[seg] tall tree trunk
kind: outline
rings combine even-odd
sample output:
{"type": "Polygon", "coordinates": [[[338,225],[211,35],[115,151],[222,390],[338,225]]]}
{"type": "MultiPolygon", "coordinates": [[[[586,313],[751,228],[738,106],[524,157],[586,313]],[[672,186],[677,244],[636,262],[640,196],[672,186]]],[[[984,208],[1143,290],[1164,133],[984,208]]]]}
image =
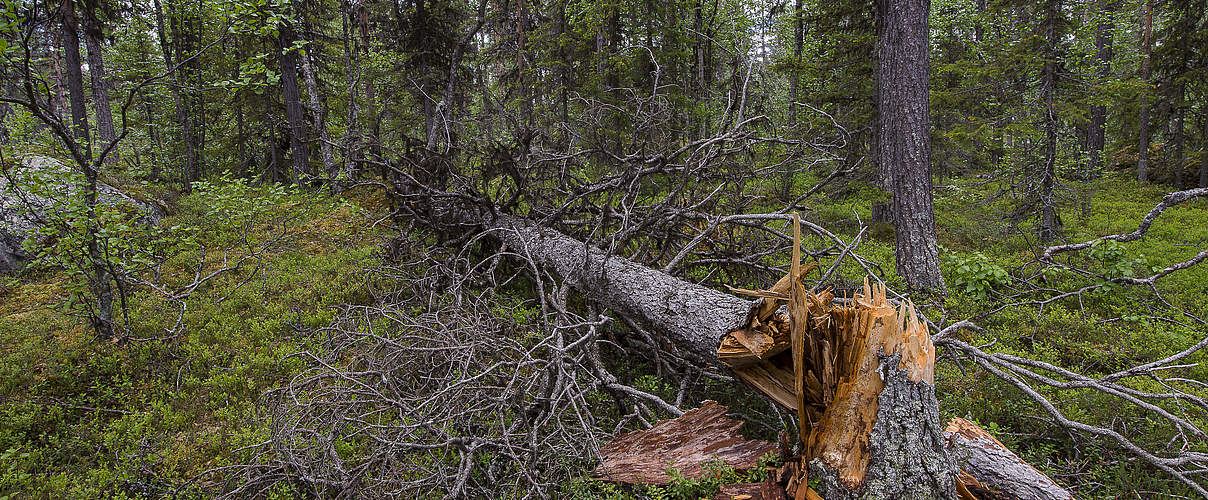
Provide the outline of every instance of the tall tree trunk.
{"type": "Polygon", "coordinates": [[[78,32],[74,2],[67,0],[62,2],[60,12],[69,98],[71,109],[73,135],[79,144],[80,150],[79,167],[83,169],[86,178],[82,187],[87,218],[84,241],[90,263],[89,283],[95,302],[90,320],[98,337],[107,338],[113,337],[112,309],[113,295],[111,281],[98,234],[96,207],[97,201],[98,165],[92,161],[92,148],[87,120],[86,99],[84,91],[78,32]]]}
{"type": "Polygon", "coordinates": [[[1199,169],[1199,187],[1202,188],[1208,187],[1208,109],[1204,109],[1201,113],[1202,126],[1201,139],[1201,161],[1199,169]]]}
{"type": "MultiPolygon", "coordinates": [[[[800,70],[804,38],[803,7],[803,0],[796,0],[793,12],[794,19],[793,66],[790,77],[789,127],[797,127],[797,102],[799,98],[800,70]]],[[[781,196],[782,200],[789,201],[792,195],[791,191],[796,170],[794,163],[786,164],[781,196]]]]}
{"type": "MultiPolygon", "coordinates": [[[[1105,129],[1107,110],[1105,105],[1091,105],[1090,110],[1090,117],[1088,127],[1087,140],[1088,162],[1084,171],[1081,176],[1083,180],[1096,179],[1103,171],[1104,165],[1105,129]]],[[[1098,15],[1095,44],[1096,48],[1096,56],[1099,65],[1096,72],[1097,84],[1102,85],[1110,78],[1110,65],[1113,54],[1112,39],[1113,24],[1109,21],[1112,11],[1106,0],[1097,0],[1098,15]]]]}
{"type": "Polygon", "coordinates": [[[893,75],[893,79],[881,78],[878,86],[879,136],[879,163],[889,172],[892,186],[897,270],[912,289],[944,293],[944,281],[940,273],[930,171],[929,56],[929,16],[930,0],[878,0],[877,4],[882,23],[877,40],[877,70],[879,75],[893,75]]]}
{"type": "MultiPolygon", "coordinates": [[[[64,63],[71,115],[73,135],[78,142],[85,162],[90,164],[92,157],[92,147],[87,119],[86,100],[83,81],[81,59],[79,48],[78,28],[73,0],[64,0],[60,6],[61,29],[61,36],[64,52],[64,63]]],[[[97,173],[87,165],[81,165],[89,175],[93,176],[93,184],[97,173]]],[[[91,189],[95,192],[95,184],[91,189]]]]}
{"type": "Polygon", "coordinates": [[[1175,190],[1180,191],[1184,189],[1184,142],[1185,138],[1184,129],[1184,114],[1185,84],[1181,83],[1174,84],[1175,89],[1174,104],[1173,102],[1175,119],[1173,124],[1174,160],[1173,165],[1175,190]]]}
{"type": "Polygon", "coordinates": [[[345,54],[345,71],[347,94],[346,102],[347,114],[346,120],[347,124],[346,133],[343,142],[345,150],[343,158],[343,173],[346,178],[351,180],[354,176],[354,172],[359,156],[361,144],[359,116],[359,107],[357,97],[361,76],[359,39],[352,37],[352,18],[354,11],[351,3],[346,0],[343,3],[344,12],[341,16],[342,38],[345,54]]]}
{"type": "Polygon", "coordinates": [[[183,90],[185,83],[183,73],[183,69],[174,62],[174,50],[166,35],[166,27],[163,9],[160,0],[153,0],[156,19],[156,31],[166,68],[172,73],[173,83],[171,88],[177,124],[181,129],[181,142],[185,150],[186,163],[183,181],[183,192],[191,192],[191,183],[197,180],[200,172],[198,155],[193,141],[192,122],[183,90]]]}
{"type": "MultiPolygon", "coordinates": [[[[322,92],[313,63],[312,46],[308,45],[305,51],[300,56],[300,61],[303,79],[305,83],[314,132],[317,137],[324,175],[329,179],[335,179],[338,175],[330,138],[326,125],[327,112],[325,102],[321,97],[322,92]]],[[[305,15],[299,5],[295,4],[294,9],[298,22],[304,34],[310,34],[312,30],[305,15]]],[[[304,39],[305,35],[298,38],[304,39]]]]}
{"type": "Polygon", "coordinates": [[[1152,39],[1153,0],[1146,0],[1146,6],[1142,48],[1143,54],[1141,76],[1144,87],[1141,94],[1140,104],[1138,153],[1137,174],[1138,181],[1145,183],[1148,179],[1149,120],[1149,106],[1148,101],[1150,82],[1151,51],[1152,39]]]}
{"type": "MultiPolygon", "coordinates": [[[[517,77],[519,89],[518,90],[521,97],[521,114],[522,122],[527,129],[533,129],[533,99],[528,78],[526,64],[527,55],[526,50],[527,41],[526,36],[528,11],[524,0],[516,0],[517,8],[516,17],[517,42],[516,65],[517,77]]],[[[447,99],[451,94],[446,94],[447,99]]],[[[462,47],[458,47],[459,52],[462,47]]]]}
{"type": "Polygon", "coordinates": [[[984,23],[985,21],[983,17],[985,13],[987,5],[987,0],[976,0],[975,6],[978,17],[975,24],[974,41],[979,43],[984,40],[984,23]]]}
{"type": "MultiPolygon", "coordinates": [[[[236,90],[232,96],[236,125],[236,141],[238,169],[239,176],[246,178],[252,175],[251,168],[256,162],[250,158],[248,147],[248,137],[243,90],[236,90]]],[[[244,46],[241,40],[235,40],[236,63],[231,66],[231,80],[238,78],[240,73],[239,62],[244,61],[246,57],[244,46]]]]}
{"type": "Polygon", "coordinates": [[[48,51],[51,66],[50,71],[53,76],[53,90],[49,92],[49,103],[52,113],[61,120],[67,115],[68,105],[66,95],[66,84],[62,69],[61,54],[61,40],[62,36],[60,30],[50,30],[47,36],[48,46],[48,51]]]}
{"type": "MultiPolygon", "coordinates": [[[[7,118],[11,109],[10,103],[0,103],[0,144],[10,144],[11,138],[7,123],[7,118]]],[[[11,87],[5,91],[10,95],[16,95],[11,87]]]]}
{"type": "Polygon", "coordinates": [[[1054,190],[1056,182],[1056,164],[1058,122],[1055,101],[1059,55],[1057,47],[1060,42],[1058,27],[1061,6],[1059,0],[1047,0],[1042,30],[1047,44],[1047,48],[1041,73],[1041,100],[1043,104],[1044,158],[1039,175],[1040,222],[1038,228],[1039,239],[1043,242],[1049,242],[1056,238],[1058,224],[1054,196],[1054,190]]]}
{"type": "Polygon", "coordinates": [[[279,27],[278,44],[278,57],[281,73],[281,91],[286,112],[287,124],[289,129],[294,181],[300,181],[310,173],[308,148],[304,140],[305,128],[305,120],[297,78],[299,55],[298,50],[293,47],[296,37],[292,27],[288,23],[284,23],[279,27]]]}
{"type": "MultiPolygon", "coordinates": [[[[380,121],[378,117],[376,102],[376,89],[372,75],[365,77],[364,82],[366,101],[366,118],[370,126],[368,141],[370,152],[375,158],[381,158],[380,131],[380,121]]],[[[367,59],[371,48],[369,30],[368,12],[363,0],[359,0],[357,4],[358,24],[361,41],[361,50],[367,59]]]]}
{"type": "MultiPolygon", "coordinates": [[[[98,146],[104,148],[114,141],[116,136],[106,81],[106,74],[102,54],[102,46],[103,32],[101,23],[96,12],[98,0],[89,0],[85,2],[84,19],[84,36],[87,49],[87,60],[89,68],[92,86],[92,93],[97,124],[98,146]]],[[[109,165],[116,165],[119,159],[118,153],[115,149],[109,153],[105,159],[105,163],[109,165]]]]}
{"type": "Polygon", "coordinates": [[[569,123],[568,109],[569,99],[570,73],[571,62],[568,58],[567,51],[562,40],[567,34],[567,17],[566,13],[567,5],[567,0],[559,0],[555,9],[555,25],[557,45],[558,69],[558,99],[557,103],[559,126],[555,127],[556,139],[559,150],[569,147],[569,134],[563,125],[569,123]]]}
{"type": "MultiPolygon", "coordinates": [[[[870,139],[870,156],[876,175],[876,181],[885,193],[893,195],[892,164],[882,162],[880,156],[881,149],[880,145],[882,126],[879,109],[880,105],[881,86],[884,80],[881,71],[878,66],[873,72],[873,79],[874,95],[872,101],[873,113],[875,118],[872,124],[872,133],[870,139]]],[[[876,223],[892,223],[892,201],[878,201],[872,201],[870,209],[870,219],[876,223]]],[[[883,14],[881,8],[874,8],[873,16],[874,34],[875,41],[885,39],[883,14]]],[[[847,155],[851,157],[856,155],[847,155]]]]}
{"type": "Polygon", "coordinates": [[[161,168],[162,162],[162,152],[164,148],[159,131],[159,127],[155,120],[157,115],[152,106],[151,101],[146,94],[141,94],[140,99],[143,106],[145,118],[145,127],[151,142],[152,150],[150,151],[151,165],[151,170],[150,174],[152,182],[158,182],[162,176],[161,168]]]}
{"type": "Polygon", "coordinates": [[[325,175],[330,179],[334,179],[338,175],[329,135],[327,131],[325,120],[326,111],[319,93],[319,86],[310,59],[310,53],[308,52],[301,57],[302,72],[307,90],[309,103],[311,109],[313,128],[318,133],[319,146],[325,175]]]}
{"type": "Polygon", "coordinates": [[[199,45],[203,40],[202,25],[202,13],[206,12],[205,0],[196,0],[195,10],[189,13],[185,21],[182,40],[183,60],[186,64],[190,109],[189,118],[191,122],[190,136],[196,156],[193,175],[198,181],[205,175],[205,158],[204,154],[208,121],[206,117],[207,100],[203,94],[203,89],[209,85],[203,79],[202,63],[199,45]]]}
{"type": "MultiPolygon", "coordinates": [[[[609,11],[607,20],[608,42],[607,56],[610,61],[607,67],[607,84],[611,102],[620,107],[622,98],[620,70],[617,64],[613,64],[611,60],[621,51],[622,38],[620,13],[621,7],[619,2],[609,2],[609,11]]],[[[612,128],[614,150],[618,152],[623,150],[624,137],[622,131],[623,123],[619,113],[613,115],[612,128]]]]}
{"type": "Polygon", "coordinates": [[[283,141],[277,137],[279,126],[276,120],[278,111],[275,107],[273,96],[271,92],[263,92],[263,112],[262,123],[265,129],[264,135],[266,139],[263,178],[266,182],[288,182],[289,178],[284,165],[284,152],[282,148],[283,141]]]}
{"type": "Polygon", "coordinates": [[[183,121],[183,141],[186,147],[185,184],[186,191],[191,190],[191,183],[200,180],[202,175],[202,148],[198,129],[204,114],[204,104],[197,93],[200,60],[196,56],[194,34],[196,29],[197,17],[190,12],[186,2],[168,5],[179,10],[169,13],[168,26],[171,35],[172,47],[175,52],[176,69],[180,88],[183,113],[180,117],[183,121]]]}
{"type": "MultiPolygon", "coordinates": [[[[691,86],[696,102],[703,105],[707,103],[708,84],[705,77],[706,56],[705,51],[705,44],[710,43],[705,37],[703,23],[702,0],[694,0],[693,27],[694,40],[692,52],[693,56],[693,85],[691,86]]],[[[692,119],[694,123],[694,138],[704,137],[708,129],[708,121],[707,114],[692,113],[692,119]]]]}

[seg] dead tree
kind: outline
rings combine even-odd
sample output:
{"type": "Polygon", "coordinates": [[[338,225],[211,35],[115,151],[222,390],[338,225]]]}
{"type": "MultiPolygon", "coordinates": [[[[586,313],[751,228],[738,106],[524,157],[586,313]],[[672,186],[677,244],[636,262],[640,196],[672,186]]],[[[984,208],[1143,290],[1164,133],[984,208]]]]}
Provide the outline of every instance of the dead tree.
{"type": "MultiPolygon", "coordinates": [[[[847,306],[834,306],[834,295],[804,290],[798,265],[771,290],[749,292],[762,297],[754,303],[683,281],[583,243],[522,218],[497,213],[485,225],[486,232],[529,261],[545,267],[594,302],[636,320],[667,336],[669,342],[700,359],[730,365],[739,377],[786,408],[798,411],[809,475],[822,478],[822,495],[827,498],[956,498],[955,466],[945,445],[933,384],[934,350],[927,329],[910,306],[893,307],[882,285],[870,285],[847,306]],[[787,312],[779,311],[778,299],[790,302],[787,312]]],[[[992,469],[965,471],[972,476],[992,476],[1002,463],[983,461],[964,464],[992,469]]],[[[1016,478],[1021,488],[1033,477],[1016,478]]]]}

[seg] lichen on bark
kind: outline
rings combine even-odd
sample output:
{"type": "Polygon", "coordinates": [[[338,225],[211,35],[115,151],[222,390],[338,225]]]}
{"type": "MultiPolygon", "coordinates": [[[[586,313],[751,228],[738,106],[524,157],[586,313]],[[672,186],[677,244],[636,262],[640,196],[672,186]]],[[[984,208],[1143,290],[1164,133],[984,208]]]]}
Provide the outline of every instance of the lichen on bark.
{"type": "Polygon", "coordinates": [[[884,386],[878,397],[877,419],[868,441],[869,461],[864,483],[851,488],[840,480],[837,472],[818,459],[812,460],[809,467],[810,477],[819,479],[818,492],[827,500],[909,498],[914,499],[956,499],[955,478],[956,468],[945,449],[934,386],[926,381],[912,382],[905,371],[899,369],[901,354],[885,355],[881,353],[879,372],[884,380],[884,386]]]}

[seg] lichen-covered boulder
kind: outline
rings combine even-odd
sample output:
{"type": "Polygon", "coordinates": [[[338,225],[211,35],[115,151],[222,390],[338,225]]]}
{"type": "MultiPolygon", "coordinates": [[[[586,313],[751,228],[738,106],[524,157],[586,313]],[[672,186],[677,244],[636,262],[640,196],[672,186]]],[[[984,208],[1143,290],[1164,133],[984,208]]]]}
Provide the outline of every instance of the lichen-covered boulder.
{"type": "MultiPolygon", "coordinates": [[[[49,223],[48,215],[69,206],[73,196],[77,195],[83,176],[60,161],[46,156],[29,154],[22,157],[17,163],[0,165],[0,272],[9,272],[22,269],[31,257],[22,249],[26,239],[39,238],[38,229],[49,223]]],[[[108,184],[98,183],[98,202],[110,206],[121,206],[132,210],[139,222],[155,225],[165,213],[156,204],[137,199],[108,184]]]]}

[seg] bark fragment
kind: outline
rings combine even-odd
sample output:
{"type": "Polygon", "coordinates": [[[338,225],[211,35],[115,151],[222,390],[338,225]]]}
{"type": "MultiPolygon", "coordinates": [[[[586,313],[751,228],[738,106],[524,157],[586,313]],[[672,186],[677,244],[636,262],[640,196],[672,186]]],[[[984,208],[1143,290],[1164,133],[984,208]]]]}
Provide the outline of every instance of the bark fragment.
{"type": "Polygon", "coordinates": [[[667,473],[669,469],[676,469],[688,479],[699,479],[705,474],[707,464],[719,460],[739,472],[755,467],[761,457],[777,451],[777,446],[771,442],[744,439],[738,432],[743,423],[726,417],[727,407],[714,401],[706,401],[701,407],[690,411],[675,419],[665,420],[648,429],[627,433],[613,440],[601,449],[603,463],[593,472],[597,477],[616,482],[662,485],[670,482],[672,477],[667,473]]]}
{"type": "Polygon", "coordinates": [[[769,481],[755,483],[746,483],[722,486],[720,492],[714,498],[714,500],[783,500],[787,498],[784,490],[779,484],[769,481]]]}

